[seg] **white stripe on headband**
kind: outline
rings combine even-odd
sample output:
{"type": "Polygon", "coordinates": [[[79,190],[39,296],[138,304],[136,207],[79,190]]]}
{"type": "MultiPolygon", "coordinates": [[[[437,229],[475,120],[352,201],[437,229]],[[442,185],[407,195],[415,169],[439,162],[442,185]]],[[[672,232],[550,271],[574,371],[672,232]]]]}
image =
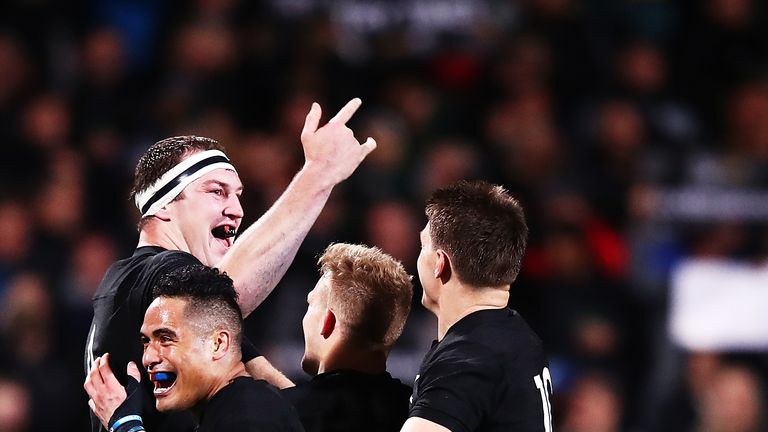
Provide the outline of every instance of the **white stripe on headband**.
{"type": "Polygon", "coordinates": [[[135,204],[144,217],[153,215],[160,209],[169,203],[183,191],[185,187],[195,180],[212,171],[221,168],[237,172],[224,153],[218,150],[208,150],[196,153],[182,161],[177,165],[161,176],[159,180],[144,190],[135,195],[135,204]]]}

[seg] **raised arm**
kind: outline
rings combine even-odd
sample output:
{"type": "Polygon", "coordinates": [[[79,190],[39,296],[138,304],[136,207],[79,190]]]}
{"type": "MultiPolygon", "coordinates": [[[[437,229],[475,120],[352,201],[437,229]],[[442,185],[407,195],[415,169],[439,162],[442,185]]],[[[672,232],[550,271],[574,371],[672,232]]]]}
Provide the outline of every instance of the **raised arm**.
{"type": "Polygon", "coordinates": [[[261,218],[245,230],[217,266],[232,278],[239,295],[239,301],[244,317],[253,311],[270,293],[285,273],[293,260],[302,242],[322,210],[334,186],[349,177],[377,144],[370,137],[361,145],[346,124],[361,104],[361,99],[355,98],[349,102],[325,125],[318,128],[322,112],[319,104],[314,103],[307,116],[301,137],[306,162],[281,196],[261,218]]]}

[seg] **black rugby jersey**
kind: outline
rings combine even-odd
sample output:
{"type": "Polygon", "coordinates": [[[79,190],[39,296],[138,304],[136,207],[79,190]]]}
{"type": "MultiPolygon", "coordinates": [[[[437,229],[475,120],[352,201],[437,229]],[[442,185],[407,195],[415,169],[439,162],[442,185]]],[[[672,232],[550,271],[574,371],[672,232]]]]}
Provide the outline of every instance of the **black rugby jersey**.
{"type": "Polygon", "coordinates": [[[231,431],[254,432],[300,432],[304,430],[293,406],[279,394],[277,390],[264,381],[253,379],[249,377],[239,377],[217,392],[206,404],[200,419],[200,424],[196,432],[218,432],[231,431]]]}
{"type": "Polygon", "coordinates": [[[503,432],[550,432],[552,428],[550,399],[552,390],[551,380],[544,358],[541,341],[516,311],[507,308],[481,310],[468,315],[453,325],[440,342],[435,341],[423,361],[415,381],[409,417],[419,417],[441,425],[453,431],[503,432]]]}
{"type": "MultiPolygon", "coordinates": [[[[199,260],[189,253],[169,250],[155,246],[144,246],[136,249],[131,257],[116,262],[110,266],[93,297],[94,316],[86,342],[85,353],[85,369],[87,374],[94,359],[106,353],[110,353],[110,367],[119,381],[124,384],[126,377],[126,366],[130,360],[136,362],[142,374],[142,385],[145,390],[143,418],[145,427],[152,432],[188,431],[195,425],[189,413],[177,413],[170,415],[164,415],[156,411],[152,385],[142,365],[143,346],[140,340],[140,330],[146,310],[153,300],[152,293],[154,287],[163,275],[184,266],[201,264],[199,260]]],[[[245,362],[259,355],[244,336],[243,341],[243,361],[245,362]]],[[[92,431],[103,430],[97,417],[91,411],[92,431]]]]}
{"type": "Polygon", "coordinates": [[[411,388],[392,377],[389,373],[371,374],[348,370],[336,370],[317,375],[308,382],[282,390],[283,395],[295,406],[306,432],[395,432],[400,430],[408,415],[408,407],[411,388]]]}

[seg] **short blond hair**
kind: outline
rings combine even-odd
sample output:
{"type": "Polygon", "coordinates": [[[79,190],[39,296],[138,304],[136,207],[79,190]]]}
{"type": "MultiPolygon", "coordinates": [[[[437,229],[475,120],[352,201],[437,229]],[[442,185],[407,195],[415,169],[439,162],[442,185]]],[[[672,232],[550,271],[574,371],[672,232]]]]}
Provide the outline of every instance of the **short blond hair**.
{"type": "Polygon", "coordinates": [[[369,345],[389,349],[402,333],[410,308],[413,291],[412,278],[403,267],[402,263],[378,248],[351,244],[337,243],[329,245],[318,261],[322,275],[330,277],[328,297],[328,306],[347,330],[350,337],[359,342],[369,345]]]}

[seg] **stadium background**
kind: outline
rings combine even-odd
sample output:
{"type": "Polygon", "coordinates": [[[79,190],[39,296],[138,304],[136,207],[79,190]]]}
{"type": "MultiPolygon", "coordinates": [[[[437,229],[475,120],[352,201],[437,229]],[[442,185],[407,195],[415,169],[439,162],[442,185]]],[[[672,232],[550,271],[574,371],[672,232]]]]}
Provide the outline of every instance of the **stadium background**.
{"type": "MultiPolygon", "coordinates": [[[[175,134],[201,134],[224,143],[245,184],[246,224],[255,220],[281,192],[303,161],[298,135],[311,102],[318,100],[328,114],[358,95],[365,102],[351,125],[360,138],[375,137],[379,147],[350,179],[337,188],[277,291],[248,320],[248,333],[279,368],[300,381],[301,324],[306,294],[316,281],[315,257],[330,241],[365,242],[399,257],[414,275],[424,198],[433,189],[459,178],[481,178],[503,184],[525,203],[531,232],[530,248],[510,301],[544,339],[554,377],[556,428],[563,431],[765,431],[766,327],[747,306],[766,305],[768,238],[768,36],[765,4],[758,0],[356,0],[186,1],[134,0],[91,1],[5,0],[0,7],[0,304],[0,431],[84,430],[87,420],[81,355],[91,315],[90,298],[106,267],[135,247],[137,213],[127,197],[135,161],[151,142],[175,134]],[[716,309],[679,299],[712,281],[707,292],[716,309]]],[[[412,314],[389,364],[393,374],[409,384],[435,332],[434,319],[420,307],[418,281],[412,314]]]]}

